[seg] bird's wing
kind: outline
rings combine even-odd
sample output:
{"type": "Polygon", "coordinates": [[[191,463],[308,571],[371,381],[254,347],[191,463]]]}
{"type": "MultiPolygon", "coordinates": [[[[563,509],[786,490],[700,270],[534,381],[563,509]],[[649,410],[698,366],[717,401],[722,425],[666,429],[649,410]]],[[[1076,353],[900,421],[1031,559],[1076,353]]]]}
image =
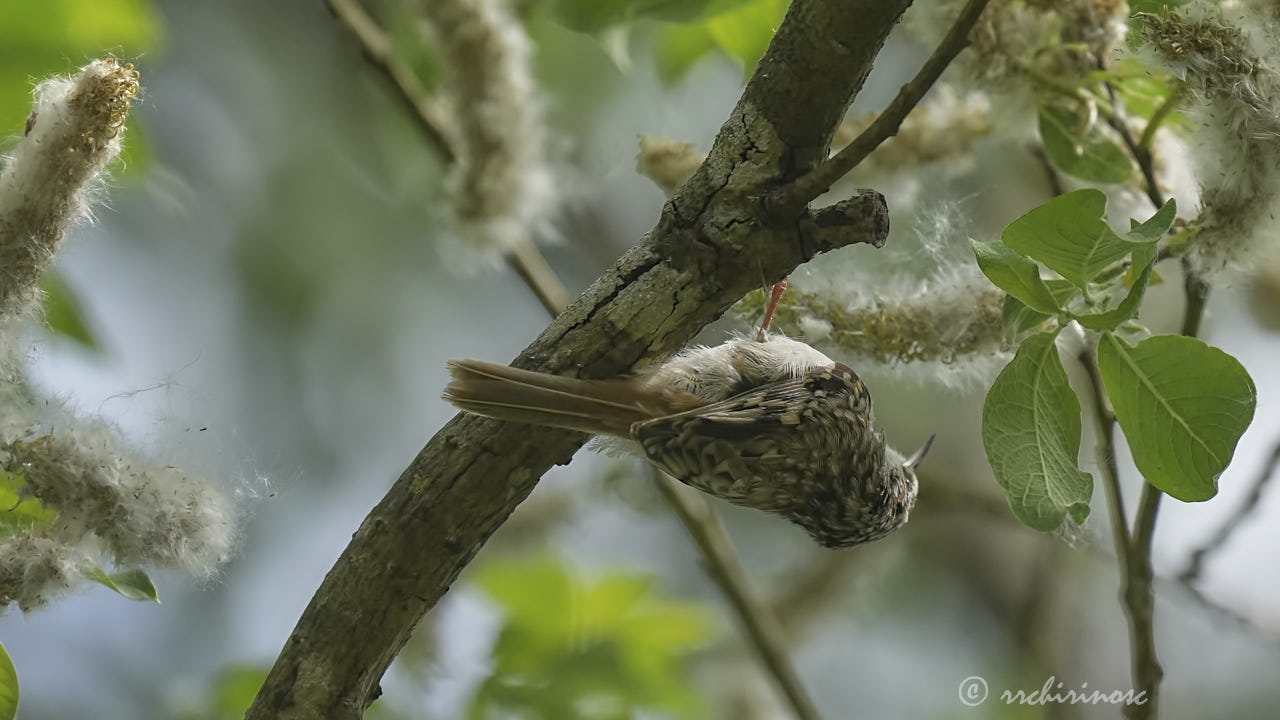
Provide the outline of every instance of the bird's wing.
{"type": "Polygon", "coordinates": [[[870,424],[870,394],[852,369],[837,363],[829,368],[815,368],[799,378],[766,384],[727,399],[681,413],[636,423],[631,429],[632,437],[639,442],[649,460],[676,478],[699,489],[739,502],[746,496],[762,490],[758,485],[771,481],[770,475],[794,464],[800,455],[820,450],[809,446],[822,428],[838,432],[834,424],[844,424],[843,432],[860,432],[870,424]]]}

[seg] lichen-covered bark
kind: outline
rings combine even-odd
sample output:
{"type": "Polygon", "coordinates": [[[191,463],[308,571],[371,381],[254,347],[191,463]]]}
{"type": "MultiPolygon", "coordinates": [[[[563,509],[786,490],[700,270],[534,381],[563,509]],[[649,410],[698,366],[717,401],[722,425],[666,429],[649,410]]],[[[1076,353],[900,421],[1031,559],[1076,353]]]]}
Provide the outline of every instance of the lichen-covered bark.
{"type": "MultiPolygon", "coordinates": [[[[764,190],[790,180],[824,157],[829,139],[887,35],[910,0],[795,0],[767,53],[699,171],[665,207],[657,226],[629,251],[513,361],[516,367],[588,377],[613,377],[644,361],[675,352],[752,288],[780,279],[815,254],[851,243],[882,244],[888,230],[888,212],[879,193],[865,192],[843,206],[846,232],[817,231],[801,208],[786,218],[763,219],[758,200],[764,190]]],[[[433,607],[462,569],[553,464],[566,463],[587,438],[571,431],[510,425],[473,416],[457,416],[431,439],[380,503],[368,515],[306,609],[246,717],[251,718],[358,718],[378,694],[380,677],[426,611],[433,607]]]]}

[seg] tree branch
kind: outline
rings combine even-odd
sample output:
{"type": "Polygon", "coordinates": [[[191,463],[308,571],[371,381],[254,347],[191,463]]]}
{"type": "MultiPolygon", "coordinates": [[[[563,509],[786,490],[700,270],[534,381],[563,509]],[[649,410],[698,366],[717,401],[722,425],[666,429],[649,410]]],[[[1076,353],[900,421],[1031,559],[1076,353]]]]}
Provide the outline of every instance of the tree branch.
{"type": "Polygon", "coordinates": [[[1157,511],[1163,493],[1149,483],[1144,482],[1135,519],[1128,560],[1123,566],[1126,572],[1121,591],[1130,630],[1131,672],[1136,691],[1146,692],[1146,703],[1139,705],[1126,705],[1124,711],[1126,716],[1134,720],[1158,717],[1159,688],[1164,673],[1156,652],[1154,630],[1154,576],[1151,558],[1151,550],[1157,511]]]}
{"type": "Polygon", "coordinates": [[[820,716],[799,678],[785,651],[785,638],[776,616],[752,593],[746,573],[725,531],[706,500],[654,468],[653,477],[664,497],[682,521],[707,561],[705,569],[729,601],[757,655],[775,680],[799,720],[819,720],[820,716]]]}
{"type": "Polygon", "coordinates": [[[1159,187],[1155,173],[1154,158],[1148,146],[1136,141],[1130,129],[1112,84],[1108,82],[1103,84],[1115,111],[1106,115],[1108,122],[1121,138],[1127,149],[1138,165],[1143,176],[1145,194],[1157,210],[1164,205],[1165,199],[1159,187]]]}
{"type": "MultiPolygon", "coordinates": [[[[776,617],[754,597],[739,558],[709,504],[704,499],[681,492],[669,478],[655,471],[654,476],[669,505],[699,545],[709,574],[730,601],[758,654],[801,720],[818,720],[818,713],[786,656],[776,617]]],[[[545,307],[553,319],[567,308],[572,298],[535,244],[526,241],[515,245],[508,259],[514,270],[545,307]]],[[[852,202],[841,204],[839,211],[849,209],[853,215],[828,222],[815,222],[810,232],[836,232],[856,223],[858,206],[856,197],[852,202]]],[[[361,21],[363,29],[357,37],[376,37],[382,32],[366,17],[361,21]]],[[[429,102],[426,98],[406,97],[411,108],[429,107],[429,102]]],[[[396,88],[402,95],[415,91],[412,87],[396,83],[396,88]]],[[[430,125],[430,119],[423,117],[424,124],[430,125]]],[[[392,63],[398,63],[394,58],[387,58],[392,63]]]]}
{"type": "MultiPolygon", "coordinates": [[[[755,200],[765,187],[786,183],[823,158],[835,128],[909,0],[796,0],[700,170],[665,207],[655,229],[625,254],[513,361],[513,366],[544,372],[608,378],[681,349],[698,331],[762,281],[775,282],[818,253],[855,242],[881,243],[888,232],[887,208],[878,192],[860,194],[861,222],[841,235],[804,233],[794,224],[766,220],[755,200]]],[[[567,462],[586,438],[581,433],[508,424],[473,416],[457,416],[427,444],[362,524],[308,605],[248,713],[248,720],[271,718],[358,718],[380,692],[379,679],[425,612],[434,606],[463,568],[551,465],[567,462]]]]}
{"type": "Polygon", "coordinates": [[[1249,494],[1236,510],[1229,515],[1214,534],[1190,554],[1187,567],[1178,576],[1179,581],[1185,583],[1194,583],[1200,578],[1206,559],[1222,548],[1232,536],[1258,508],[1266,488],[1276,473],[1277,468],[1280,464],[1280,442],[1277,442],[1252,484],[1249,494]]]}
{"type": "MultiPolygon", "coordinates": [[[[1007,503],[990,497],[969,492],[946,489],[947,485],[937,484],[928,496],[932,499],[927,505],[919,505],[918,509],[924,512],[957,512],[973,516],[985,524],[992,520],[1002,523],[1010,529],[1018,532],[1025,531],[1026,527],[1009,512],[1007,503]]],[[[1274,628],[1264,626],[1236,610],[1217,603],[1200,592],[1194,585],[1179,578],[1165,578],[1156,576],[1152,582],[1162,595],[1172,595],[1175,590],[1187,596],[1203,609],[1237,625],[1241,631],[1250,636],[1261,638],[1273,647],[1280,648],[1280,636],[1274,628]]],[[[1110,562],[1114,559],[1114,554],[1093,543],[1084,543],[1081,547],[1087,552],[1089,557],[1110,562]]]]}
{"type": "Polygon", "coordinates": [[[784,211],[800,208],[826,191],[838,180],[852,170],[885,141],[896,134],[904,119],[920,101],[954,59],[969,43],[969,35],[989,0],[969,0],[944,38],[913,79],[901,88],[897,95],[866,129],[838,153],[790,184],[771,195],[768,202],[769,207],[784,211]]]}

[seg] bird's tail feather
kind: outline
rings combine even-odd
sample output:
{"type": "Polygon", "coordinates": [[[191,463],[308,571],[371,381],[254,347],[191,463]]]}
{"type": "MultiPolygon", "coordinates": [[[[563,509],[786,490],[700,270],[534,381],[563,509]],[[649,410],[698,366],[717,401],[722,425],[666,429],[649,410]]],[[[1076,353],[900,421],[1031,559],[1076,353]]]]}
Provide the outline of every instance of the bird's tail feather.
{"type": "Polygon", "coordinates": [[[443,392],[443,399],[467,412],[508,421],[565,428],[596,434],[607,434],[628,438],[633,423],[677,411],[669,399],[641,388],[639,382],[627,380],[583,380],[516,369],[507,366],[475,360],[460,360],[447,363],[453,379],[443,392]]]}

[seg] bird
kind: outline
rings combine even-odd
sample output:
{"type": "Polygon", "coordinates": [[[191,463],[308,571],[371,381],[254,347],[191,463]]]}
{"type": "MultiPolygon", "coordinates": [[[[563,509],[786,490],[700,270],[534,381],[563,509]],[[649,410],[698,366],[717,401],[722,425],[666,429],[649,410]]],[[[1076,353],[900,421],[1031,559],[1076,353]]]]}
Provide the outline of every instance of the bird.
{"type": "Polygon", "coordinates": [[[886,444],[883,434],[874,427],[870,391],[850,366],[834,361],[806,343],[762,329],[754,336],[736,335],[716,346],[687,348],[666,361],[628,378],[595,380],[540,373],[477,360],[449,361],[451,379],[442,398],[465,412],[507,421],[577,430],[600,437],[605,447],[623,444],[686,485],[728,502],[776,514],[797,524],[824,548],[846,548],[879,539],[906,524],[918,493],[917,469],[932,445],[933,437],[908,458],[886,444]]]}

